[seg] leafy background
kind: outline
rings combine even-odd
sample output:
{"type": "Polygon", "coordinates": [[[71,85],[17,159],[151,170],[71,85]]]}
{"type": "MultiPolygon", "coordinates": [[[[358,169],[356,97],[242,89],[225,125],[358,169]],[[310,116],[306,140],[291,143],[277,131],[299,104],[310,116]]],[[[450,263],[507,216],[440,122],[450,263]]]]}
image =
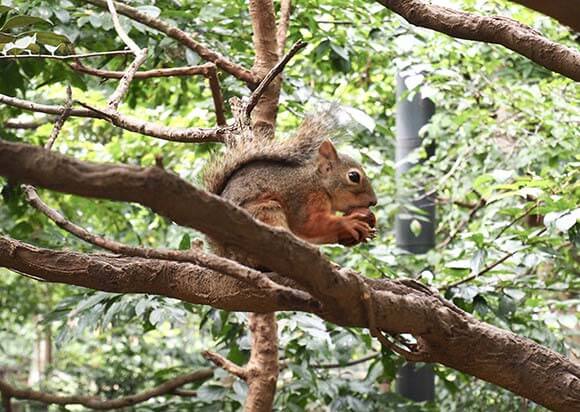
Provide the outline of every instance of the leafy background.
{"type": "MultiPolygon", "coordinates": [[[[303,39],[310,44],[286,69],[278,122],[279,135],[290,134],[304,115],[328,101],[338,102],[357,123],[340,148],[362,160],[379,194],[379,236],[372,243],[351,249],[325,247],[331,259],[371,277],[413,277],[442,290],[447,298],[479,318],[576,358],[579,350],[578,316],[580,281],[578,276],[580,92],[578,85],[498,46],[462,41],[411,26],[379,5],[359,0],[303,0],[294,6],[288,43],[303,39]],[[396,247],[393,230],[396,213],[410,213],[416,233],[425,218],[396,197],[394,149],[395,73],[405,74],[410,91],[432,99],[437,111],[424,131],[425,145],[436,144],[435,155],[427,159],[425,147],[413,154],[423,162],[398,182],[399,194],[415,193],[420,189],[437,192],[437,248],[423,255],[411,255],[396,247]],[[508,253],[514,255],[480,277],[451,289],[449,284],[479,272],[508,253]],[[449,236],[468,219],[471,208],[483,198],[486,203],[447,246],[449,236]],[[532,207],[529,216],[516,220],[532,207]]],[[[36,341],[44,337],[54,340],[53,363],[37,388],[62,393],[90,393],[117,396],[142,390],[182,372],[208,365],[199,354],[204,349],[216,350],[238,363],[246,362],[250,351],[245,314],[229,313],[153,296],[124,296],[37,282],[0,268],[0,366],[13,370],[12,380],[25,385],[36,341]]],[[[288,366],[281,374],[276,404],[278,410],[477,410],[541,409],[502,389],[438,365],[435,402],[414,405],[394,393],[394,378],[402,360],[388,351],[354,367],[320,368],[325,364],[340,364],[382,351],[366,331],[336,327],[306,313],[280,313],[280,356],[288,366]]],[[[70,0],[1,0],[0,52],[60,54],[123,49],[107,12],[70,0]]],[[[160,154],[167,168],[198,184],[200,170],[217,146],[177,144],[146,138],[91,119],[69,119],[54,149],[80,159],[150,166],[160,154]]],[[[69,218],[93,231],[129,244],[185,248],[201,234],[179,227],[138,205],[101,201],[41,191],[42,197],[69,218]]],[[[196,35],[214,49],[249,68],[253,61],[251,26],[245,1],[129,1],[141,10],[158,16],[196,35]]],[[[167,125],[211,127],[215,124],[210,91],[203,78],[135,80],[121,109],[126,113],[167,125]]],[[[74,99],[101,106],[117,83],[78,74],[60,60],[0,60],[0,92],[44,103],[62,104],[67,83],[74,87],[74,99]]],[[[44,247],[90,251],[94,248],[68,235],[27,206],[18,185],[1,179],[0,233],[44,247]]],[[[242,405],[246,385],[218,370],[214,379],[197,387],[197,398],[161,397],[133,408],[140,411],[183,410],[236,410],[242,405]]],[[[578,37],[552,20],[506,1],[464,1],[451,3],[467,11],[513,17],[561,43],[577,48],[578,37]]],[[[198,55],[142,25],[120,18],[134,40],[151,51],[143,69],[199,64],[198,55]]],[[[41,144],[49,137],[50,121],[33,131],[0,130],[2,139],[41,144]]],[[[225,73],[220,74],[225,98],[248,95],[243,84],[225,73]]],[[[122,71],[129,62],[127,56],[88,60],[92,66],[122,71]]],[[[0,122],[12,119],[45,121],[45,117],[1,106],[0,122]]],[[[38,410],[39,405],[23,403],[26,410],[38,410]]]]}

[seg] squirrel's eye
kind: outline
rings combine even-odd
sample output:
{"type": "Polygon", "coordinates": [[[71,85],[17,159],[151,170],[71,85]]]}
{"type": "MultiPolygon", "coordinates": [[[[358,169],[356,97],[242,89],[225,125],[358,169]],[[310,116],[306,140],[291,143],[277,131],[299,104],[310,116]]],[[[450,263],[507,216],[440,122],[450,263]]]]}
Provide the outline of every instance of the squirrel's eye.
{"type": "Polygon", "coordinates": [[[357,171],[350,171],[347,176],[350,181],[354,183],[360,183],[361,177],[359,172],[357,171]]]}

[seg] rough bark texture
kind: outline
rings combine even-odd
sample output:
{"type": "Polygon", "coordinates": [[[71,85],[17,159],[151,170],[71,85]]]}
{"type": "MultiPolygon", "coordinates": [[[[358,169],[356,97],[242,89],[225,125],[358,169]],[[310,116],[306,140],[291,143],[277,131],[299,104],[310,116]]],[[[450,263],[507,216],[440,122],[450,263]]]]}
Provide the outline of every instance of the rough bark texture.
{"type": "MultiPolygon", "coordinates": [[[[253,74],[258,78],[262,78],[275,66],[279,59],[277,38],[276,35],[277,30],[275,13],[272,0],[250,0],[249,5],[253,29],[253,42],[256,55],[252,69],[253,74]]],[[[252,122],[255,133],[267,136],[273,136],[274,131],[281,85],[282,80],[279,75],[268,87],[261,97],[257,105],[252,113],[252,122]]]]}
{"type": "Polygon", "coordinates": [[[198,190],[177,177],[158,168],[145,169],[127,166],[99,165],[78,161],[31,146],[0,141],[0,174],[15,180],[64,192],[86,196],[138,202],[183,225],[198,229],[222,242],[231,244],[284,276],[272,279],[306,291],[320,301],[320,305],[289,300],[278,293],[257,289],[247,284],[201,268],[195,265],[148,259],[48,251],[3,238],[0,242],[0,265],[38,278],[114,292],[153,293],[230,310],[265,312],[284,310],[300,310],[314,313],[335,324],[347,326],[368,327],[368,317],[363,306],[360,285],[363,281],[372,292],[376,327],[391,333],[410,333],[417,337],[425,354],[424,361],[438,362],[496,384],[554,410],[575,411],[580,403],[580,366],[566,358],[532,341],[481,322],[457,308],[437,295],[412,283],[365,279],[351,272],[338,269],[321,256],[320,252],[286,232],[270,228],[253,220],[247,213],[219,198],[198,190]]]}
{"type": "Polygon", "coordinates": [[[551,70],[562,74],[576,81],[580,81],[580,55],[578,51],[549,40],[533,29],[509,18],[498,16],[485,17],[459,11],[450,8],[428,4],[421,0],[376,0],[386,7],[405,18],[409,23],[434,30],[457,38],[492,43],[500,44],[551,70]]]}
{"type": "Polygon", "coordinates": [[[250,412],[267,412],[272,410],[279,370],[278,359],[278,349],[277,326],[275,313],[252,313],[249,318],[249,327],[252,334],[252,347],[251,356],[246,368],[247,374],[248,394],[245,405],[245,411],[250,412]]]}
{"type": "MultiPolygon", "coordinates": [[[[253,313],[249,315],[249,326],[252,336],[251,355],[250,360],[246,367],[247,375],[248,393],[244,407],[246,412],[267,412],[272,410],[278,376],[278,347],[276,314],[272,313],[253,313]]],[[[256,78],[264,78],[279,61],[276,18],[272,0],[250,0],[249,7],[253,30],[253,41],[255,53],[255,58],[252,72],[256,78]]],[[[280,92],[282,81],[281,76],[277,76],[266,88],[251,113],[252,128],[255,135],[273,137],[274,133],[280,92]]]]}

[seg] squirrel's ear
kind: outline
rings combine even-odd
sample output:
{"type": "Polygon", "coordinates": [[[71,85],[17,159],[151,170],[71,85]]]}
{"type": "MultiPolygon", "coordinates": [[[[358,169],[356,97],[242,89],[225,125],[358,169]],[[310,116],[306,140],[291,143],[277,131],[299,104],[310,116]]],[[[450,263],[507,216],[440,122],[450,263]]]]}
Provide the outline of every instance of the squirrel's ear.
{"type": "Polygon", "coordinates": [[[319,153],[320,157],[325,159],[328,161],[335,161],[338,159],[338,155],[336,150],[334,146],[330,140],[326,140],[320,145],[319,149],[319,153]]]}
{"type": "Polygon", "coordinates": [[[326,140],[319,146],[318,167],[319,171],[325,173],[329,173],[333,169],[333,165],[338,159],[338,155],[336,150],[334,146],[330,140],[326,140]]]}

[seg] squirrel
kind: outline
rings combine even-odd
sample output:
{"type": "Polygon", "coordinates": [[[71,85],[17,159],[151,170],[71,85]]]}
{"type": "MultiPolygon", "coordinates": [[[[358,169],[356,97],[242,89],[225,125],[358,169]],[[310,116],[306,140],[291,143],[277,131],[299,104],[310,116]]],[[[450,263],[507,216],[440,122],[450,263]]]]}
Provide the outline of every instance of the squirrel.
{"type": "Polygon", "coordinates": [[[330,139],[333,130],[328,113],[305,118],[294,137],[286,139],[238,139],[232,142],[226,153],[210,162],[203,175],[204,184],[207,190],[224,198],[245,209],[255,218],[269,225],[285,228],[300,238],[314,244],[326,244],[339,243],[346,246],[352,246],[374,237],[375,218],[369,208],[377,204],[377,199],[370,182],[361,165],[347,155],[338,153],[330,139]]]}

